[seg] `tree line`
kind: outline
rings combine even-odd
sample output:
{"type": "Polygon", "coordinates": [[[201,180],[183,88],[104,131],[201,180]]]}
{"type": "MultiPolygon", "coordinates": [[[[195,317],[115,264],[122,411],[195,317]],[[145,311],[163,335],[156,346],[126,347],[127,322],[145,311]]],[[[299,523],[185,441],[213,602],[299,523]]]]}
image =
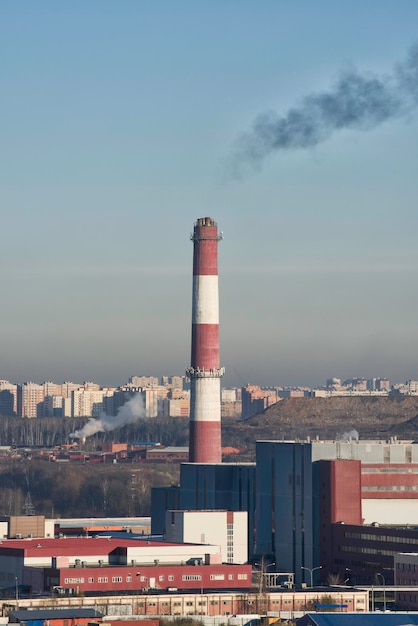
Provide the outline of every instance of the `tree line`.
{"type": "MultiPolygon", "coordinates": [[[[150,501],[151,487],[168,485],[178,481],[179,465],[105,464],[82,464],[49,462],[20,454],[13,456],[6,454],[0,458],[0,515],[23,515],[29,497],[36,514],[57,517],[110,516],[150,516],[150,501]]],[[[0,445],[16,448],[51,448],[72,442],[70,434],[82,427],[89,418],[64,418],[60,417],[22,418],[0,416],[0,445]]],[[[126,443],[156,441],[163,445],[186,446],[188,442],[188,420],[183,418],[154,418],[138,420],[134,423],[112,431],[95,434],[82,443],[82,449],[89,452],[101,449],[103,442],[110,441],[126,443]]]]}
{"type": "Polygon", "coordinates": [[[22,515],[26,513],[26,506],[29,498],[35,514],[50,517],[150,516],[151,488],[155,486],[165,486],[178,481],[179,466],[175,464],[143,466],[137,464],[113,465],[55,463],[38,460],[32,460],[15,458],[0,464],[0,515],[22,515]]]}
{"type": "MultiPolygon", "coordinates": [[[[0,416],[0,446],[29,447],[43,447],[48,448],[65,444],[74,441],[70,436],[73,432],[81,429],[89,418],[69,418],[55,417],[23,418],[0,416]]],[[[132,443],[138,441],[155,441],[164,445],[185,446],[188,442],[188,420],[184,418],[171,418],[138,419],[135,423],[126,425],[112,431],[97,433],[86,440],[86,445],[89,450],[99,449],[102,441],[114,441],[132,443]]]]}

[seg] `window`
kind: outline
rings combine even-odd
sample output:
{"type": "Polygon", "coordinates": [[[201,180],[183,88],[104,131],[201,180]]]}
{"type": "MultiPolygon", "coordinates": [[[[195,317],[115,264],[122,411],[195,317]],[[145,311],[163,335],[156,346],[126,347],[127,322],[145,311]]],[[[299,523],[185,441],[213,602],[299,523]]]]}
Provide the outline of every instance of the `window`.
{"type": "Polygon", "coordinates": [[[130,575],[126,576],[126,582],[132,582],[132,577],[133,576],[130,575]]]}
{"type": "Polygon", "coordinates": [[[174,581],[174,577],[173,575],[169,575],[168,577],[168,581],[170,581],[170,582],[174,581]]]}
{"type": "Polygon", "coordinates": [[[159,578],[159,580],[160,582],[164,581],[165,577],[164,575],[160,575],[159,578]]]}
{"type": "Polygon", "coordinates": [[[94,583],[94,579],[93,577],[89,577],[88,580],[89,583],[94,583]]]}
{"type": "Polygon", "coordinates": [[[98,583],[107,583],[108,581],[108,577],[98,577],[98,583]]]}
{"type": "Polygon", "coordinates": [[[224,574],[211,574],[210,576],[210,580],[224,580],[225,577],[224,574]]]}
{"type": "Polygon", "coordinates": [[[80,584],[84,583],[85,580],[84,577],[73,577],[69,578],[65,578],[65,583],[68,584],[80,584]]]}
{"type": "Polygon", "coordinates": [[[116,576],[112,577],[112,583],[118,583],[123,582],[122,576],[116,576]]]}
{"type": "Polygon", "coordinates": [[[240,580],[247,580],[247,574],[245,573],[240,573],[242,574],[239,573],[237,577],[239,581],[240,580]]]}
{"type": "Polygon", "coordinates": [[[199,581],[202,579],[201,575],[197,575],[183,575],[182,578],[183,581],[199,581]]]}

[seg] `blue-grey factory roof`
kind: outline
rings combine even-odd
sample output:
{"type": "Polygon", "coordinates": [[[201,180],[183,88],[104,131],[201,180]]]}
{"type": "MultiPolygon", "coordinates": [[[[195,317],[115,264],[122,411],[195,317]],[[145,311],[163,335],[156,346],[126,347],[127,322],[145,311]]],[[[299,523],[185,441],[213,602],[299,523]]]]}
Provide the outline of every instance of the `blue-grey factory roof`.
{"type": "Polygon", "coordinates": [[[382,613],[378,612],[360,613],[333,613],[308,613],[297,621],[297,626],[418,626],[418,613],[404,612],[382,613]]]}
{"type": "Polygon", "coordinates": [[[46,620],[62,619],[83,618],[99,618],[104,615],[100,612],[90,608],[79,608],[75,607],[70,609],[63,609],[19,610],[10,611],[9,616],[10,620],[19,622],[23,621],[46,620]]]}

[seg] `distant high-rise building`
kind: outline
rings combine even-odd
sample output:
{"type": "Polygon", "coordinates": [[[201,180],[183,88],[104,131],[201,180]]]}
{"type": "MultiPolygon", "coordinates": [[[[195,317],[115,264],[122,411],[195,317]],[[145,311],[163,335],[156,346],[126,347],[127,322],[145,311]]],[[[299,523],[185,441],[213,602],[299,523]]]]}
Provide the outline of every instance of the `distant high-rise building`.
{"type": "Polygon", "coordinates": [[[377,378],[376,383],[376,389],[379,391],[390,391],[391,389],[391,385],[390,381],[386,378],[377,378]]]}
{"type": "Polygon", "coordinates": [[[83,416],[94,417],[100,417],[100,415],[103,411],[103,399],[107,396],[113,396],[114,390],[89,390],[79,389],[72,392],[72,417],[79,417],[83,416]]]}
{"type": "Polygon", "coordinates": [[[17,386],[17,417],[24,417],[33,418],[38,416],[42,416],[43,410],[43,403],[45,395],[44,386],[31,382],[26,382],[17,386]]]}
{"type": "Polygon", "coordinates": [[[0,415],[9,416],[15,416],[17,411],[17,385],[5,380],[0,380],[0,415]]]}
{"type": "MultiPolygon", "coordinates": [[[[260,413],[270,406],[271,406],[279,401],[276,389],[262,389],[257,385],[248,385],[241,390],[242,404],[242,419],[246,419],[258,413],[260,413]]],[[[301,394],[303,397],[303,392],[301,394]]]]}
{"type": "Polygon", "coordinates": [[[155,387],[159,386],[159,381],[158,377],[150,376],[133,376],[129,378],[129,384],[135,387],[155,387]]]}

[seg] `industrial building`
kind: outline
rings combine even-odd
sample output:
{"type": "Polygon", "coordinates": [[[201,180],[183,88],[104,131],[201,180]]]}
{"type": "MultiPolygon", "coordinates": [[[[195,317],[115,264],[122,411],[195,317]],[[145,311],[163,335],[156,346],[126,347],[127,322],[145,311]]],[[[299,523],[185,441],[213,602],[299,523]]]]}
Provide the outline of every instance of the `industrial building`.
{"type": "Polygon", "coordinates": [[[418,552],[401,552],[394,555],[394,585],[399,586],[405,585],[411,589],[396,592],[396,601],[397,605],[402,606],[411,610],[418,610],[418,552]],[[412,588],[417,588],[416,591],[412,588]]]}
{"type": "MultiPolygon", "coordinates": [[[[86,596],[82,594],[71,597],[70,603],[73,609],[95,607],[106,615],[106,623],[112,626],[132,626],[132,615],[137,619],[151,618],[167,615],[173,616],[208,617],[213,618],[213,623],[221,625],[227,617],[229,623],[235,624],[233,615],[252,615],[256,616],[269,614],[286,619],[300,617],[310,608],[331,594],[334,601],[344,606],[343,612],[351,611],[362,612],[367,611],[369,596],[367,590],[358,590],[351,588],[325,588],[320,589],[280,590],[266,590],[261,593],[258,589],[238,591],[212,591],[182,592],[174,590],[165,593],[154,590],[139,590],[135,593],[116,595],[106,595],[86,596]],[[116,620],[115,616],[123,617],[123,624],[116,620]]],[[[31,609],[34,620],[38,611],[48,609],[65,610],[69,604],[69,597],[54,594],[41,597],[18,598],[19,610],[31,609]]],[[[10,599],[3,607],[12,612],[16,606],[16,600],[10,599]]],[[[155,626],[150,624],[145,621],[144,626],[155,626]]]]}
{"type": "Polygon", "coordinates": [[[0,539],[20,539],[28,537],[54,537],[54,520],[45,518],[45,516],[39,515],[17,515],[13,516],[0,516],[0,539]]]}
{"type": "Polygon", "coordinates": [[[185,589],[250,589],[252,568],[245,564],[225,564],[228,554],[223,555],[219,545],[190,543],[185,544],[147,540],[139,538],[123,539],[109,537],[100,537],[10,540],[0,545],[0,569],[3,587],[22,586],[36,593],[49,593],[58,588],[71,595],[81,593],[88,594],[132,592],[154,590],[185,589]]]}
{"type": "Polygon", "coordinates": [[[377,571],[383,574],[388,581],[393,581],[393,559],[398,549],[405,552],[405,545],[415,545],[418,541],[417,521],[418,475],[418,443],[394,441],[313,441],[298,442],[280,441],[261,441],[256,443],[256,464],[181,464],[180,487],[152,490],[152,532],[166,533],[166,510],[203,510],[218,509],[248,512],[248,555],[253,561],[263,554],[269,563],[276,563],[276,570],[294,572],[296,583],[309,582],[309,570],[315,569],[314,580],[325,582],[331,573],[345,580],[349,569],[351,582],[372,584],[377,571]]]}
{"type": "Polygon", "coordinates": [[[316,566],[315,556],[317,537],[314,533],[314,513],[311,447],[311,443],[295,445],[288,443],[277,444],[277,442],[262,441],[257,443],[256,465],[256,553],[267,556],[279,565],[280,571],[294,572],[296,581],[301,581],[302,567],[311,568],[316,566]]]}
{"type": "Polygon", "coordinates": [[[165,535],[167,531],[166,524],[166,512],[171,510],[182,511],[202,510],[245,511],[247,515],[247,534],[248,556],[252,558],[255,552],[255,463],[243,463],[237,464],[229,463],[209,464],[185,463],[180,465],[180,485],[160,488],[153,488],[151,494],[151,533],[158,535],[165,535]]]}
{"type": "Polygon", "coordinates": [[[248,562],[248,550],[247,511],[225,511],[210,510],[198,511],[166,511],[165,538],[167,542],[212,544],[219,545],[224,561],[228,563],[243,564],[248,562]]]}

